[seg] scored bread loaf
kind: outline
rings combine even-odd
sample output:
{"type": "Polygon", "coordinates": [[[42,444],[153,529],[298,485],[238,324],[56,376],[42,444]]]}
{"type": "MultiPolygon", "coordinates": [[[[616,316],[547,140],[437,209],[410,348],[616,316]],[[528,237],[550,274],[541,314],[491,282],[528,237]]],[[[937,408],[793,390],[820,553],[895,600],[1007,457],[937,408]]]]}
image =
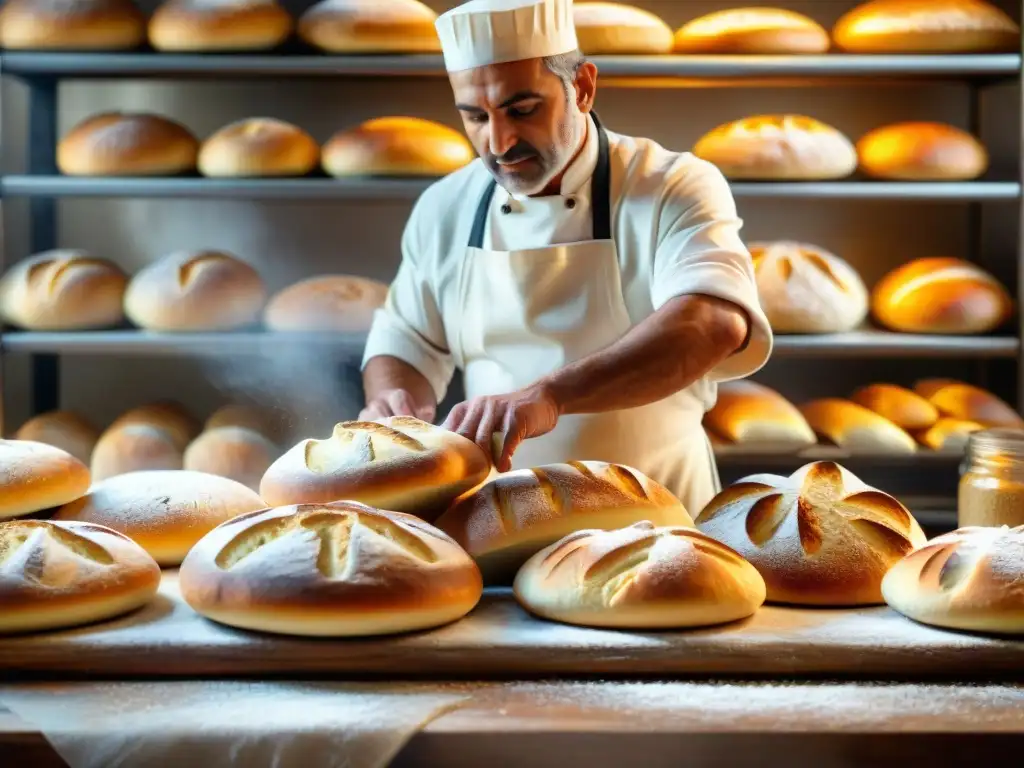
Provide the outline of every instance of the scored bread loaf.
{"type": "Polygon", "coordinates": [[[160,567],[138,544],[111,529],[87,523],[26,520],[0,523],[0,634],[36,632],[77,626],[116,617],[145,605],[156,595],[161,579],[160,567]]]}
{"type": "Polygon", "coordinates": [[[166,400],[151,403],[133,408],[125,412],[110,425],[109,430],[129,424],[143,424],[166,431],[177,447],[183,451],[187,446],[200,432],[201,425],[183,405],[173,401],[166,400]]]}
{"type": "Polygon", "coordinates": [[[87,466],[101,432],[89,420],[77,413],[65,410],[54,410],[35,416],[23,424],[14,435],[17,440],[37,442],[53,446],[67,452],[87,466]]]}
{"type": "Polygon", "coordinates": [[[0,9],[0,44],[4,48],[14,50],[112,51],[134,49],[145,40],[145,17],[132,0],[8,0],[0,9]]]}
{"type": "Polygon", "coordinates": [[[797,408],[776,391],[755,382],[743,380],[720,383],[716,404],[704,417],[705,426],[714,434],[734,444],[758,444],[789,449],[811,445],[816,442],[815,434],[797,408]]]}
{"type": "Polygon", "coordinates": [[[287,122],[272,118],[261,117],[239,120],[220,129],[202,143],[198,157],[198,168],[201,174],[208,177],[257,177],[306,176],[317,168],[320,158],[320,148],[316,141],[304,130],[287,122]]]}
{"type": "Polygon", "coordinates": [[[65,504],[78,498],[87,492],[91,481],[89,471],[85,464],[61,449],[38,442],[21,440],[0,440],[0,466],[3,470],[0,474],[0,520],[28,515],[65,504]]]}
{"type": "Polygon", "coordinates": [[[179,582],[183,598],[197,613],[224,624],[262,632],[314,636],[357,636],[391,634],[431,628],[457,620],[472,611],[482,595],[481,576],[475,564],[448,536],[411,515],[375,509],[355,502],[287,506],[243,515],[214,529],[195,546],[182,564],[179,582]]]}
{"type": "Polygon", "coordinates": [[[322,149],[322,165],[325,172],[334,177],[355,176],[389,176],[440,177],[458,170],[473,160],[475,155],[472,146],[462,133],[439,123],[412,117],[382,117],[365,122],[354,128],[342,130],[329,139],[322,149]]]}
{"type": "Polygon", "coordinates": [[[294,24],[291,15],[275,0],[166,0],[153,12],[148,25],[148,38],[154,49],[162,51],[251,51],[272,49],[283,43],[291,34],[294,24]]]}
{"type": "Polygon", "coordinates": [[[905,122],[878,128],[863,136],[856,144],[861,169],[866,175],[879,179],[919,181],[972,180],[984,174],[989,163],[987,150],[973,135],[950,125],[932,122],[905,122]]]}
{"type": "Polygon", "coordinates": [[[647,55],[671,53],[673,46],[673,32],[665,22],[653,13],[628,5],[610,2],[578,2],[573,5],[573,15],[579,49],[586,55],[647,55]]]}
{"type": "Polygon", "coordinates": [[[323,0],[311,7],[299,18],[298,33],[302,40],[308,44],[330,53],[439,53],[441,48],[435,25],[437,14],[427,6],[417,0],[323,0]]]}
{"type": "Polygon", "coordinates": [[[788,477],[766,474],[751,475],[719,493],[697,517],[697,528],[729,546],[754,565],[767,583],[767,601],[795,604],[820,605],[850,605],[882,603],[881,582],[887,570],[911,550],[925,543],[926,537],[908,510],[897,499],[868,485],[837,463],[824,461],[807,464],[788,477]]]}
{"type": "Polygon", "coordinates": [[[195,171],[199,142],[185,127],[165,117],[152,114],[112,112],[92,116],[79,123],[60,140],[57,149],[57,166],[63,174],[75,176],[153,176],[176,175],[195,171]]]}
{"type": "Polygon", "coordinates": [[[871,384],[858,389],[850,397],[851,401],[872,411],[885,418],[905,430],[923,430],[934,426],[940,417],[936,407],[925,398],[909,389],[889,384],[871,384]]]}
{"type": "Polygon", "coordinates": [[[923,445],[930,449],[962,453],[968,444],[971,433],[985,429],[984,425],[975,421],[941,417],[931,427],[914,433],[915,438],[923,445]]]}
{"type": "Polygon", "coordinates": [[[104,431],[97,442],[92,454],[90,467],[93,480],[97,482],[116,476],[143,470],[174,470],[183,468],[183,452],[169,432],[154,426],[138,423],[113,426],[104,431]]]}
{"type": "Polygon", "coordinates": [[[854,402],[837,398],[823,398],[814,400],[799,407],[800,412],[817,435],[852,453],[893,453],[900,454],[916,452],[916,442],[910,434],[886,418],[854,402]]]}
{"type": "Polygon", "coordinates": [[[674,52],[689,54],[753,54],[762,55],[785,54],[818,54],[827,52],[831,43],[828,32],[819,24],[805,15],[781,8],[761,7],[723,9],[694,19],[684,25],[675,33],[674,52]]]}
{"type": "Polygon", "coordinates": [[[521,606],[544,618],[582,626],[657,629],[687,628],[731,622],[752,616],[765,600],[766,590],[764,580],[753,566],[728,547],[694,529],[683,527],[657,527],[646,521],[615,531],[584,530],[573,533],[533,555],[519,570],[514,580],[514,593],[521,606]]]}
{"type": "Polygon", "coordinates": [[[1009,404],[986,390],[964,382],[941,379],[918,381],[914,386],[915,391],[925,397],[945,416],[956,419],[976,422],[988,427],[1024,427],[1024,420],[1009,404]]]}
{"type": "Polygon", "coordinates": [[[258,492],[263,475],[280,453],[277,447],[266,437],[260,433],[246,428],[228,426],[205,431],[191,443],[184,453],[182,465],[184,469],[208,473],[234,480],[258,492]]]}
{"type": "Polygon", "coordinates": [[[282,289],[268,301],[264,311],[264,323],[268,329],[275,331],[293,331],[358,333],[370,330],[375,311],[384,305],[389,287],[379,281],[347,275],[328,275],[309,278],[282,289]]]}

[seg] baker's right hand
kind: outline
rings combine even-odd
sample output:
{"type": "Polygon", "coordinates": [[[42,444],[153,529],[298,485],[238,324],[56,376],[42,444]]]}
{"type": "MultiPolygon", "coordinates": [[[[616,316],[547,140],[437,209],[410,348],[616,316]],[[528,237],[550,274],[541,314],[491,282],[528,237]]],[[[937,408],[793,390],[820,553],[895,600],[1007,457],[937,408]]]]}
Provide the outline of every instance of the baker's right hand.
{"type": "Polygon", "coordinates": [[[395,416],[412,416],[426,422],[433,422],[436,414],[436,407],[432,404],[417,406],[409,392],[402,389],[382,390],[370,401],[366,405],[359,415],[359,420],[370,421],[395,416]]]}

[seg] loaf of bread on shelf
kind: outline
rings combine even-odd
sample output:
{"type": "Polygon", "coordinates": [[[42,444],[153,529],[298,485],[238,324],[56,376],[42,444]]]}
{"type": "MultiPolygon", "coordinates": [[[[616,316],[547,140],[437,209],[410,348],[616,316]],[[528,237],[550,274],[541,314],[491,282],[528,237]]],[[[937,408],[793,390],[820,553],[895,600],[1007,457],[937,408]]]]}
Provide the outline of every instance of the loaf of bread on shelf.
{"type": "Polygon", "coordinates": [[[966,421],[972,421],[982,424],[986,427],[1024,427],[1024,419],[1005,401],[981,388],[964,382],[944,379],[926,379],[915,383],[914,390],[928,399],[943,416],[966,421]]]}
{"type": "Polygon", "coordinates": [[[848,138],[834,128],[811,117],[790,114],[753,116],[721,125],[706,134],[694,145],[693,153],[717,166],[727,178],[742,180],[819,180],[844,178],[853,173],[857,165],[856,150],[848,138]]]}
{"type": "Polygon", "coordinates": [[[228,426],[205,431],[190,444],[184,453],[183,469],[209,473],[234,480],[258,492],[263,475],[280,454],[277,446],[261,433],[245,428],[228,426]]]}
{"type": "Polygon", "coordinates": [[[917,447],[913,437],[894,423],[874,412],[851,401],[837,398],[821,398],[802,405],[799,410],[817,435],[852,453],[887,453],[903,454],[915,452],[917,447]]]}
{"type": "Polygon", "coordinates": [[[306,176],[317,168],[320,160],[320,148],[317,142],[304,130],[290,123],[273,118],[260,117],[240,120],[221,128],[202,143],[198,157],[198,170],[206,177],[297,177],[306,176]]]}
{"type": "Polygon", "coordinates": [[[924,446],[930,449],[940,451],[963,452],[967,445],[971,433],[985,429],[984,425],[975,421],[945,417],[940,417],[931,427],[913,433],[916,439],[924,446]]]}
{"type": "Polygon", "coordinates": [[[828,32],[819,24],[805,15],[781,8],[765,7],[747,7],[726,9],[710,13],[687,22],[675,34],[675,52],[687,54],[754,54],[758,55],[799,54],[819,54],[827,52],[831,44],[828,32]]]}
{"type": "Polygon", "coordinates": [[[724,439],[727,443],[781,448],[790,450],[814,444],[816,440],[814,433],[797,408],[779,393],[763,385],[747,380],[739,380],[719,384],[716,405],[704,416],[704,423],[710,433],[724,439]]]}
{"type": "Polygon", "coordinates": [[[169,432],[154,426],[139,423],[113,426],[103,432],[92,453],[90,467],[93,479],[98,482],[111,477],[144,470],[180,470],[183,466],[183,452],[169,432]]]}
{"type": "Polygon", "coordinates": [[[839,47],[849,53],[908,53],[927,54],[1005,52],[1020,51],[1020,28],[1007,14],[992,4],[983,0],[873,0],[855,8],[840,18],[833,30],[833,37],[839,47]]]}
{"type": "Polygon", "coordinates": [[[284,410],[272,407],[258,406],[245,403],[229,403],[216,410],[207,419],[203,427],[204,432],[224,427],[237,427],[257,432],[273,442],[278,441],[284,435],[289,418],[284,410]]]}
{"type": "Polygon", "coordinates": [[[57,145],[56,164],[63,174],[75,176],[168,176],[184,174],[195,170],[200,142],[184,126],[163,116],[141,113],[107,112],[86,118],[69,131],[57,145]]]}
{"type": "Polygon", "coordinates": [[[283,43],[291,34],[294,24],[292,17],[276,0],[166,0],[153,12],[148,25],[148,38],[154,49],[161,51],[191,52],[214,51],[251,51],[272,49],[283,43]]]}
{"type": "Polygon", "coordinates": [[[845,606],[882,603],[881,582],[887,570],[911,550],[924,544],[927,538],[906,507],[890,495],[869,486],[839,464],[824,461],[807,464],[788,477],[766,474],[750,475],[718,494],[696,519],[698,529],[725,544],[751,562],[767,583],[767,601],[794,604],[845,606]]]}
{"type": "Polygon", "coordinates": [[[28,515],[65,504],[81,497],[89,488],[91,480],[89,470],[85,464],[67,452],[56,447],[34,441],[18,440],[0,440],[0,466],[3,470],[0,474],[0,520],[28,515]]]}
{"type": "Polygon", "coordinates": [[[573,532],[585,529],[617,529],[645,520],[660,526],[692,526],[692,521],[682,503],[669,491],[637,470],[620,465],[589,461],[576,461],[513,471],[497,475],[471,494],[459,500],[437,520],[436,525],[447,533],[478,562],[486,583],[510,585],[518,568],[537,552],[573,532]]]}
{"type": "Polygon", "coordinates": [[[258,272],[246,262],[231,254],[221,251],[174,252],[144,267],[132,277],[125,294],[125,313],[132,322],[141,328],[156,331],[223,331],[241,328],[257,321],[266,299],[265,286],[258,272]]]}
{"type": "Polygon", "coordinates": [[[986,148],[971,134],[951,125],[933,122],[903,122],[874,129],[862,137],[856,144],[860,169],[868,176],[879,179],[911,181],[942,181],[975,179],[983,175],[988,168],[989,160],[986,148]]]}
{"type": "Polygon", "coordinates": [[[661,18],[650,12],[625,4],[609,2],[577,2],[572,6],[579,49],[586,55],[650,55],[670,53],[673,47],[673,31],[661,18]]]}
{"type": "Polygon", "coordinates": [[[323,0],[308,9],[298,20],[298,33],[303,41],[326,52],[343,54],[366,53],[438,53],[441,49],[435,26],[437,14],[426,5],[416,0],[323,0]]]}
{"type": "Polygon", "coordinates": [[[114,428],[130,424],[141,424],[157,428],[167,432],[176,446],[183,451],[187,446],[200,432],[202,424],[182,405],[174,401],[162,400],[133,408],[120,415],[109,427],[114,428]]]}
{"type": "Polygon", "coordinates": [[[574,532],[532,556],[517,573],[514,582],[514,596],[524,608],[544,618],[576,625],[613,628],[678,629],[718,624],[750,617],[763,604],[766,594],[765,582],[756,569],[730,548],[690,527],[657,527],[646,520],[614,531],[584,530],[574,532]]]}
{"type": "Polygon", "coordinates": [[[76,412],[65,410],[54,410],[33,417],[24,423],[14,434],[15,440],[30,441],[50,445],[67,452],[84,464],[88,465],[95,445],[100,435],[100,430],[86,418],[76,412]]]}
{"type": "Polygon", "coordinates": [[[105,51],[126,50],[138,47],[145,39],[145,17],[132,0],[8,0],[0,9],[0,44],[4,49],[19,50],[77,51],[105,51]]]}
{"type": "Polygon", "coordinates": [[[365,122],[358,126],[337,132],[322,148],[322,165],[325,172],[334,177],[357,176],[391,176],[442,177],[472,162],[475,156],[473,148],[463,134],[445,125],[413,117],[382,117],[365,122]]]}
{"type": "Polygon", "coordinates": [[[927,429],[934,426],[940,417],[936,407],[924,397],[906,388],[891,384],[875,383],[857,389],[850,397],[851,401],[874,412],[907,431],[927,429]]]}
{"type": "Polygon", "coordinates": [[[861,324],[868,314],[869,296],[867,288],[857,273],[846,261],[818,246],[790,241],[750,243],[749,248],[753,260],[760,303],[773,331],[780,333],[838,333],[852,330],[861,324]]]}
{"type": "Polygon", "coordinates": [[[141,547],[130,539],[106,527],[84,523],[35,520],[0,522],[0,633],[28,633],[73,627],[116,617],[145,605],[156,595],[161,579],[160,567],[141,547]]]}
{"type": "Polygon", "coordinates": [[[1014,300],[996,278],[970,262],[950,257],[932,257],[913,260],[891,271],[878,282],[872,291],[871,306],[874,317],[879,324],[891,330],[910,333],[960,334],[978,334],[996,330],[1010,318],[1014,311],[1014,300]]]}
{"type": "Polygon", "coordinates": [[[370,329],[375,311],[385,303],[389,286],[376,280],[346,275],[326,275],[306,279],[282,289],[269,300],[264,311],[264,323],[268,329],[275,331],[362,333],[370,329]]]}

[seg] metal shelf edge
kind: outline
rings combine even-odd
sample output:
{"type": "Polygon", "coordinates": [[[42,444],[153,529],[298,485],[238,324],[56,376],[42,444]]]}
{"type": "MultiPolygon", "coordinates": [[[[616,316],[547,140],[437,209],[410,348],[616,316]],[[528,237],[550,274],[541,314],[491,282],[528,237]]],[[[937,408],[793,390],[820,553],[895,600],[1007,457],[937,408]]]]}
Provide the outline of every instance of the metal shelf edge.
{"type": "Polygon", "coordinates": [[[775,335],[773,357],[796,358],[802,357],[819,358],[857,357],[867,352],[879,357],[905,356],[918,357],[979,358],[1017,358],[1020,354],[1020,339],[1009,336],[940,336],[896,333],[877,330],[865,330],[845,333],[814,335],[775,335]]]}

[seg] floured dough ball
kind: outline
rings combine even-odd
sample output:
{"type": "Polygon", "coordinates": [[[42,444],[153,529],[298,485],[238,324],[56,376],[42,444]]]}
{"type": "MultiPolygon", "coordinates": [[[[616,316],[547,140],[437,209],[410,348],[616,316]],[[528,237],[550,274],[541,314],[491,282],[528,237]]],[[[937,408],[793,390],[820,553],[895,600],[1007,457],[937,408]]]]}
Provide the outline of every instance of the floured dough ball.
{"type": "Polygon", "coordinates": [[[88,466],[95,445],[101,432],[88,420],[79,414],[63,410],[55,410],[35,416],[23,424],[14,435],[16,440],[31,441],[47,444],[65,451],[88,466]]]}
{"type": "Polygon", "coordinates": [[[361,333],[370,329],[375,311],[384,305],[388,291],[388,285],[375,280],[345,275],[328,275],[310,278],[286,287],[271,298],[264,311],[264,323],[271,331],[287,331],[361,333]]]}
{"type": "Polygon", "coordinates": [[[440,41],[434,25],[438,15],[420,0],[322,0],[306,10],[298,21],[298,32],[303,41],[326,52],[343,54],[366,53],[437,53],[441,51],[440,41]]]}
{"type": "Polygon", "coordinates": [[[280,454],[278,447],[260,433],[242,427],[221,427],[204,432],[191,443],[184,453],[183,469],[204,472],[232,479],[258,492],[261,480],[266,471],[280,454]]]}
{"type": "Polygon", "coordinates": [[[8,0],[0,9],[0,43],[4,48],[14,50],[85,51],[105,51],[126,50],[138,47],[145,40],[145,16],[131,0],[8,0]]]}
{"type": "Polygon", "coordinates": [[[148,25],[148,34],[151,45],[159,51],[251,51],[272,49],[283,43],[291,34],[294,24],[289,12],[274,0],[167,0],[153,12],[148,25]]]}
{"type": "Polygon", "coordinates": [[[0,520],[28,515],[73,501],[87,492],[91,482],[89,470],[83,463],[65,451],[42,443],[20,440],[0,440],[0,520]]]}

